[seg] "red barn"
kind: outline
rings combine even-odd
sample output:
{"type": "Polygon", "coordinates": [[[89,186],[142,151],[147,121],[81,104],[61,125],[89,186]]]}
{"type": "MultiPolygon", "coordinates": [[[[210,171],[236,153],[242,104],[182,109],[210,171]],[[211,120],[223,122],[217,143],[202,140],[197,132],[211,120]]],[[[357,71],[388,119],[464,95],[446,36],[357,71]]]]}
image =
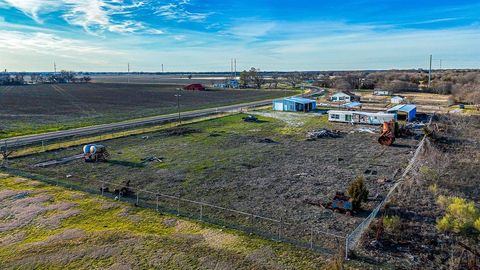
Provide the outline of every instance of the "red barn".
{"type": "Polygon", "coordinates": [[[185,85],[184,90],[199,91],[204,91],[205,89],[205,87],[201,84],[192,84],[187,86],[186,87],[185,85]]]}

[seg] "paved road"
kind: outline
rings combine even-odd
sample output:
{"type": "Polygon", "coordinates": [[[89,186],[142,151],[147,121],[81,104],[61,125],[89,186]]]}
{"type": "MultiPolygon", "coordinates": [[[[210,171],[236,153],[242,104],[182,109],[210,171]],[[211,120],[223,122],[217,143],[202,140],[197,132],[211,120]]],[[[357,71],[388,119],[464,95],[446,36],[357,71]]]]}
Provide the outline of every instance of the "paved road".
{"type": "MultiPolygon", "coordinates": [[[[165,115],[140,119],[136,119],[120,122],[86,127],[73,129],[19,137],[9,138],[4,140],[0,140],[0,149],[6,146],[9,148],[13,148],[38,143],[45,141],[66,138],[74,136],[84,136],[112,131],[129,129],[136,127],[175,121],[178,121],[178,114],[168,114],[170,115],[165,115]]],[[[259,107],[271,104],[273,99],[261,101],[233,105],[207,109],[181,113],[180,118],[183,120],[190,119],[228,112],[237,112],[242,109],[259,107]]],[[[321,93],[323,89],[316,87],[309,87],[312,91],[304,96],[306,97],[321,93]]]]}

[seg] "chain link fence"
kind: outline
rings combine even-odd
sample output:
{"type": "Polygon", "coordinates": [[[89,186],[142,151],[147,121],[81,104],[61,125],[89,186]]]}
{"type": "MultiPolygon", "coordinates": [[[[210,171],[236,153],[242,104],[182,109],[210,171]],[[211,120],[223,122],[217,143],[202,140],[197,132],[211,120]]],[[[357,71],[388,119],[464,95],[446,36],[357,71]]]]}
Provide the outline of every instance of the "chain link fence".
{"type": "MultiPolygon", "coordinates": [[[[208,223],[227,228],[239,230],[249,234],[253,234],[279,242],[283,242],[329,255],[337,255],[343,252],[347,260],[350,252],[355,250],[362,236],[397,189],[402,183],[406,175],[411,171],[415,164],[418,156],[424,147],[428,136],[424,136],[417,148],[412,158],[399,179],[390,190],[386,196],[360,224],[348,236],[321,230],[313,225],[308,225],[301,221],[282,220],[228,208],[208,203],[188,199],[151,190],[125,186],[121,184],[98,180],[92,183],[88,183],[71,179],[63,181],[9,167],[7,161],[0,170],[10,174],[40,181],[48,184],[60,186],[70,189],[108,197],[117,200],[131,203],[137,206],[149,208],[163,213],[167,213],[208,223]],[[129,191],[127,193],[121,192],[122,188],[129,191]]],[[[64,143],[65,138],[49,140],[47,144],[43,142],[32,145],[17,147],[16,151],[20,151],[34,147],[43,148],[39,151],[48,151],[48,145],[64,143]]],[[[98,141],[109,139],[108,135],[98,134],[98,141]]],[[[80,139],[84,136],[71,136],[70,140],[80,139]]],[[[127,137],[129,131],[123,131],[127,137]]],[[[428,124],[432,122],[433,116],[428,124]]]]}
{"type": "MultiPolygon", "coordinates": [[[[367,218],[360,223],[346,238],[345,245],[345,258],[348,259],[349,254],[352,250],[353,252],[357,246],[359,241],[365,232],[369,227],[378,214],[390,200],[394,193],[397,189],[403,182],[408,174],[414,167],[417,161],[418,156],[423,150],[427,139],[427,135],[424,135],[415,152],[400,178],[393,186],[385,197],[374,209],[367,218]]],[[[434,116],[432,116],[429,121],[428,126],[430,126],[432,122],[434,116]]]]}

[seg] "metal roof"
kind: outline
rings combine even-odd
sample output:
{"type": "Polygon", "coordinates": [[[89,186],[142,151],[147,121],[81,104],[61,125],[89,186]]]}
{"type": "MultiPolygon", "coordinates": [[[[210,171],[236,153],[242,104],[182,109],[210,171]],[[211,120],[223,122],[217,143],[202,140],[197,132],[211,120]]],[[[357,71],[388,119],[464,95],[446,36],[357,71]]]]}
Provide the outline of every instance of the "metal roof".
{"type": "Polygon", "coordinates": [[[352,102],[345,104],[342,106],[350,108],[357,107],[358,107],[362,105],[362,103],[358,102],[352,102]]]}
{"type": "Polygon", "coordinates": [[[297,103],[306,104],[316,102],[315,100],[299,97],[290,97],[286,98],[277,100],[274,101],[279,101],[283,100],[290,101],[297,103]]]}
{"type": "Polygon", "coordinates": [[[387,110],[387,112],[392,112],[396,111],[407,112],[407,113],[411,111],[416,109],[416,105],[410,104],[401,105],[403,104],[399,105],[398,105],[387,110]]]}

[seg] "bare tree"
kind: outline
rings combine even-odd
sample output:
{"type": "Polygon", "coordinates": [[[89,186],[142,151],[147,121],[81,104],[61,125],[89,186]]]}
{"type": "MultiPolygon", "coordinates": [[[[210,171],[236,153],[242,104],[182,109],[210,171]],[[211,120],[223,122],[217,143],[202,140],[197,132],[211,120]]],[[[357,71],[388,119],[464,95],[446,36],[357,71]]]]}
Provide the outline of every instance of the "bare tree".
{"type": "Polygon", "coordinates": [[[263,75],[260,70],[253,67],[252,67],[249,72],[249,75],[251,80],[258,89],[260,89],[265,82],[265,79],[263,75]]]}
{"type": "Polygon", "coordinates": [[[279,75],[277,73],[273,73],[275,74],[272,74],[271,78],[271,82],[270,87],[275,89],[278,88],[279,80],[279,75]]]}
{"type": "Polygon", "coordinates": [[[302,82],[302,75],[298,72],[291,72],[293,73],[288,73],[285,77],[288,84],[289,84],[293,87],[295,87],[302,82]]]}

